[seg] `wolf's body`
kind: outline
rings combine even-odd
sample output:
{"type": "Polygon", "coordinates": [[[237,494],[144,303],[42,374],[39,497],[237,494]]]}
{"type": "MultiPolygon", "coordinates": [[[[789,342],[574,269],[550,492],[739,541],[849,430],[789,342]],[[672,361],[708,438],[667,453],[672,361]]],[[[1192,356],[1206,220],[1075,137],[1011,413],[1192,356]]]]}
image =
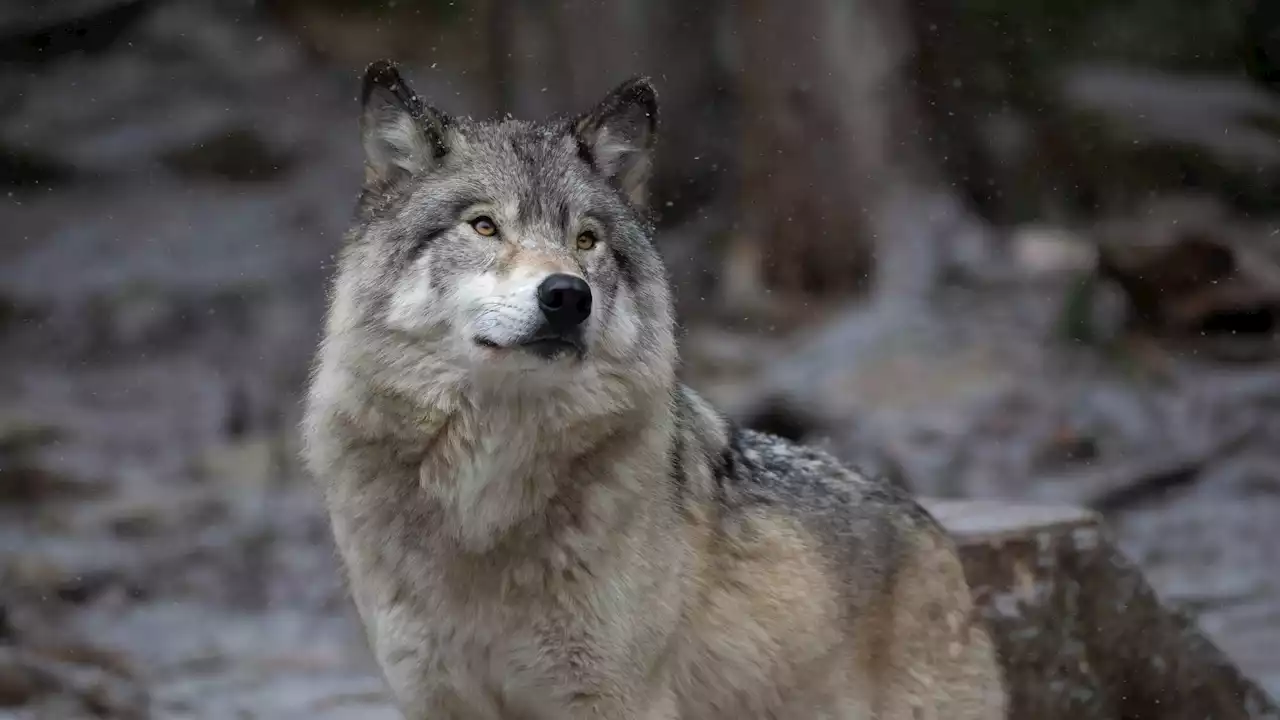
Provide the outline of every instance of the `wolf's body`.
{"type": "Polygon", "coordinates": [[[666,278],[641,209],[656,120],[656,102],[647,82],[631,81],[584,116],[541,124],[460,122],[419,103],[388,64],[374,64],[366,75],[364,133],[368,164],[359,222],[344,249],[308,404],[305,427],[308,463],[321,481],[358,612],[396,701],[410,720],[481,718],[1003,718],[1005,697],[992,643],[976,618],[961,568],[947,536],[913,500],[887,481],[862,476],[818,451],[734,427],[676,379],[675,339],[666,278]]]}

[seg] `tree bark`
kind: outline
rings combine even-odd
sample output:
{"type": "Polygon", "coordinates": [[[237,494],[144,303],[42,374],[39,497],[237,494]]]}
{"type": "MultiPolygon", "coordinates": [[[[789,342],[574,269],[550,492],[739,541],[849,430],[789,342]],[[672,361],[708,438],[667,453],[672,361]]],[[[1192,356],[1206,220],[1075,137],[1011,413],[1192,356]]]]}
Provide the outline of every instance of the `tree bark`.
{"type": "Polygon", "coordinates": [[[945,183],[927,153],[923,117],[917,110],[911,64],[913,45],[906,7],[898,0],[823,0],[806,5],[803,12],[776,0],[750,0],[740,16],[742,116],[740,197],[744,226],[731,256],[727,290],[741,300],[764,289],[808,295],[846,294],[868,291],[885,298],[925,298],[960,250],[984,245],[985,228],[945,183]]]}
{"type": "Polygon", "coordinates": [[[634,75],[649,75],[657,90],[660,108],[659,157],[652,185],[651,203],[665,222],[678,222],[710,203],[724,183],[721,176],[732,164],[733,145],[730,124],[735,110],[730,93],[733,83],[717,53],[717,39],[723,28],[723,5],[718,1],[692,4],[677,0],[622,0],[602,3],[597,0],[571,0],[547,4],[526,0],[490,0],[492,26],[504,29],[510,40],[494,61],[502,90],[500,110],[523,116],[585,111],[612,89],[634,75]]]}

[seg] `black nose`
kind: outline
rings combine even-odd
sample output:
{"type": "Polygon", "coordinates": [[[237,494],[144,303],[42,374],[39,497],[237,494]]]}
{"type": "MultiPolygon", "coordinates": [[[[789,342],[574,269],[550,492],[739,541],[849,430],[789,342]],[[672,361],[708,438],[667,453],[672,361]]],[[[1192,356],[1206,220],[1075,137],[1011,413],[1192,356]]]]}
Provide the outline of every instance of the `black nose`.
{"type": "Polygon", "coordinates": [[[592,299],[590,287],[583,279],[573,275],[560,273],[550,275],[539,285],[537,293],[541,309],[549,325],[559,333],[574,328],[586,320],[591,311],[592,299]]]}

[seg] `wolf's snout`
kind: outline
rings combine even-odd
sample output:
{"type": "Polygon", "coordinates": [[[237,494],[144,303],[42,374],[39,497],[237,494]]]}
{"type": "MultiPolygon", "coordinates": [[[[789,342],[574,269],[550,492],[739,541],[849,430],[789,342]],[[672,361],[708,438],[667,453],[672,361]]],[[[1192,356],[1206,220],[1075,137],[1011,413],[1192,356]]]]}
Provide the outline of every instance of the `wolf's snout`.
{"type": "Polygon", "coordinates": [[[549,325],[558,332],[570,330],[584,322],[590,315],[592,303],[591,289],[583,279],[573,275],[558,273],[549,276],[539,285],[537,293],[541,309],[549,325]]]}

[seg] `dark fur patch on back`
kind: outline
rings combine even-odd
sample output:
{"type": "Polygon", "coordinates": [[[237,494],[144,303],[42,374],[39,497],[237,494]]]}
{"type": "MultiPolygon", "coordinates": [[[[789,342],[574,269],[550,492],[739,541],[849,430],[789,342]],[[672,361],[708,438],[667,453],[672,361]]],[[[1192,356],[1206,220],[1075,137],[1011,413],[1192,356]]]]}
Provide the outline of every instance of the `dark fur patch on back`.
{"type": "Polygon", "coordinates": [[[594,172],[599,172],[594,158],[589,147],[581,137],[574,135],[576,143],[577,156],[594,172]]]}
{"type": "Polygon", "coordinates": [[[717,486],[722,488],[732,483],[738,474],[738,458],[733,445],[733,435],[731,429],[731,441],[723,449],[718,460],[714,475],[717,486]]]}
{"type": "Polygon", "coordinates": [[[686,467],[686,434],[693,432],[690,424],[691,409],[685,395],[679,385],[672,388],[671,397],[675,422],[671,452],[671,476],[675,492],[675,499],[678,507],[684,508],[689,489],[688,471],[686,467]]]}
{"type": "Polygon", "coordinates": [[[901,514],[918,526],[932,526],[942,532],[938,523],[904,486],[885,477],[866,472],[854,464],[834,457],[815,448],[756,431],[734,427],[726,454],[724,477],[729,482],[737,482],[738,486],[731,489],[730,498],[737,498],[737,505],[780,502],[795,508],[801,508],[813,518],[825,518],[839,527],[841,521],[835,520],[852,507],[879,508],[901,514]]]}
{"type": "Polygon", "coordinates": [[[685,446],[680,432],[677,432],[670,452],[671,460],[670,472],[675,492],[675,498],[677,506],[683,509],[688,492],[688,478],[684,460],[685,446]]]}
{"type": "Polygon", "coordinates": [[[721,501],[729,508],[739,508],[762,504],[773,504],[776,500],[771,496],[772,488],[758,482],[766,470],[757,466],[748,455],[744,447],[744,435],[737,423],[729,422],[727,427],[728,441],[719,458],[715,474],[717,491],[721,496],[721,501]]]}

